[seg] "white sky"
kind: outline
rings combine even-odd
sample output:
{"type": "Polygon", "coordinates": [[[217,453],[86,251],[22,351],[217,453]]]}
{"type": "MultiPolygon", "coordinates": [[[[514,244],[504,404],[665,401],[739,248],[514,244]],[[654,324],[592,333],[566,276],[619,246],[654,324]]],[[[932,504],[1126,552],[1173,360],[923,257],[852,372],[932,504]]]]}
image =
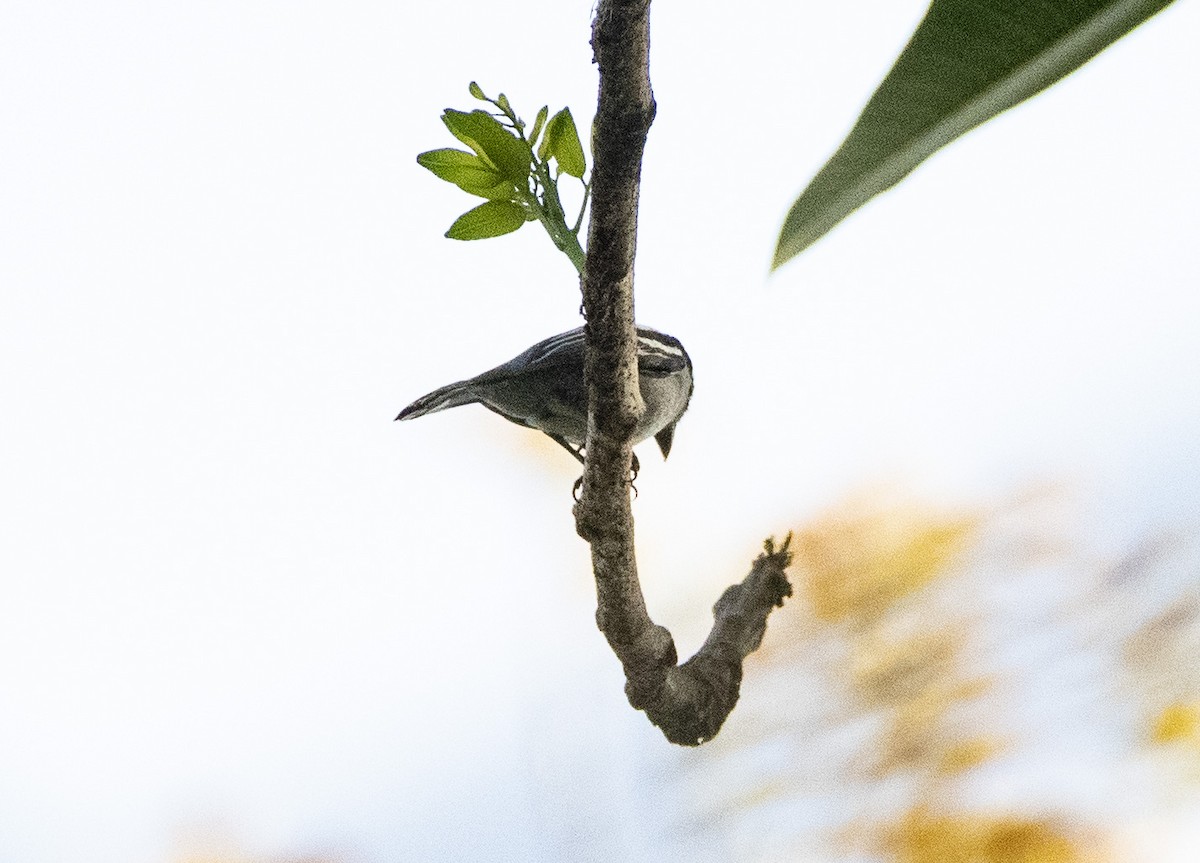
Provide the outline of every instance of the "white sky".
{"type": "MultiPolygon", "coordinates": [[[[437,119],[443,107],[470,107],[467,81],[506,92],[524,116],[568,103],[585,129],[596,98],[586,5],[547,0],[517,4],[80,3],[8,0],[0,10],[0,506],[0,860],[170,860],[193,833],[224,832],[245,852],[266,855],[327,849],[370,860],[552,859],[560,837],[573,836],[600,859],[626,857],[666,829],[640,806],[638,770],[670,768],[677,756],[624,701],[618,669],[594,627],[586,547],[573,535],[569,490],[577,468],[552,444],[473,408],[397,427],[390,418],[420,393],[500,363],[539,338],[578,325],[573,270],[532,227],[502,240],[458,245],[441,234],[471,200],[415,166],[415,153],[453,143],[437,119]],[[632,826],[615,836],[590,819],[598,811],[632,826]]],[[[766,274],[775,233],[790,202],[837,144],[925,9],[914,2],[656,4],[651,71],[660,110],[647,148],[638,267],[638,319],[681,337],[695,360],[698,390],[666,466],[645,449],[636,511],[648,600],[688,653],[702,635],[706,609],[770,533],[780,533],[862,484],[895,479],[939,500],[986,499],[1033,481],[1072,481],[1087,498],[1097,544],[1114,549],[1146,529],[1197,523],[1200,474],[1200,178],[1196,111],[1200,6],[1181,2],[1051,92],[972,133],[771,278],[766,274]]]]}

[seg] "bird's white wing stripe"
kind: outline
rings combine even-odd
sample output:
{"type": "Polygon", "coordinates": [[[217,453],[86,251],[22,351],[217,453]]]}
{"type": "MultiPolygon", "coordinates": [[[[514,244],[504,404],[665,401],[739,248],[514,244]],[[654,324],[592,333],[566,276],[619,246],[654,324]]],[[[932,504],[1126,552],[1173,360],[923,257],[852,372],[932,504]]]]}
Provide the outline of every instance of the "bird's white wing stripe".
{"type": "Polygon", "coordinates": [[[683,357],[683,352],[681,347],[661,341],[653,337],[642,334],[639,334],[639,340],[641,349],[664,354],[676,357],[683,357]]]}
{"type": "Polygon", "coordinates": [[[583,329],[577,329],[548,339],[538,345],[538,350],[529,360],[530,364],[542,362],[562,350],[572,346],[583,340],[583,329]]]}
{"type": "MultiPolygon", "coordinates": [[[[580,328],[548,339],[538,345],[538,350],[529,359],[529,364],[543,363],[561,351],[577,348],[584,338],[584,331],[580,328]]],[[[655,354],[677,358],[685,357],[682,347],[643,332],[638,333],[639,351],[642,355],[655,354]]]]}

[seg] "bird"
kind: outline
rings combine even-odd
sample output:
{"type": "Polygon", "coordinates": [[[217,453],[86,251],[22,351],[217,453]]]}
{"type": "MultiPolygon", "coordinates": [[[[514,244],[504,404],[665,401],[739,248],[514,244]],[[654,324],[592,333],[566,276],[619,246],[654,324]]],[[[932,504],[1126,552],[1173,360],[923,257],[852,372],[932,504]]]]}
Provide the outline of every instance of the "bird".
{"type": "MultiPolygon", "coordinates": [[[[584,329],[580,327],[542,340],[509,361],[476,376],[438,388],[411,403],[396,416],[397,421],[410,420],[453,407],[477,403],[518,425],[541,431],[582,462],[587,430],[588,402],[584,374],[584,329]]],[[[646,410],[631,436],[635,445],[653,436],[665,460],[671,451],[676,425],[688,407],[694,387],[692,362],[680,340],[649,327],[637,326],[638,384],[646,410]]]]}

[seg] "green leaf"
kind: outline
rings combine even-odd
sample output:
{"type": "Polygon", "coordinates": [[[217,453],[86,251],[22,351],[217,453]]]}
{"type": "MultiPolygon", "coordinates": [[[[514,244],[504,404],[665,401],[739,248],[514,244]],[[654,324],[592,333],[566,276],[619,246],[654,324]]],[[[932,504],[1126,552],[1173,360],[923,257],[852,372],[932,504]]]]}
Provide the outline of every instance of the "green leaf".
{"type": "Polygon", "coordinates": [[[503,235],[515,231],[526,222],[525,209],[509,201],[488,201],[461,215],[444,235],[450,239],[473,240],[489,238],[503,235]]]}
{"type": "Polygon", "coordinates": [[[478,100],[486,101],[487,98],[481,88],[476,82],[472,81],[469,85],[469,94],[478,100]]]}
{"type": "Polygon", "coordinates": [[[546,162],[550,155],[554,130],[560,121],[560,117],[561,111],[552,116],[546,124],[545,131],[542,141],[537,150],[537,156],[540,161],[546,162]]]}
{"type": "Polygon", "coordinates": [[[492,115],[480,110],[465,112],[447,109],[442,118],[449,131],[506,179],[517,185],[524,185],[529,173],[532,155],[529,145],[504,128],[492,115]]]}
{"type": "Polygon", "coordinates": [[[416,162],[440,178],[456,185],[465,192],[489,199],[510,200],[515,197],[516,191],[514,184],[504,178],[475,154],[453,149],[440,149],[419,154],[416,162]]]}
{"type": "Polygon", "coordinates": [[[568,108],[564,108],[553,116],[546,125],[545,136],[538,152],[540,157],[544,162],[549,155],[556,159],[561,170],[570,175],[581,179],[586,169],[586,163],[584,153],[573,118],[568,108]]]}
{"type": "Polygon", "coordinates": [[[1173,0],[935,0],[902,54],[864,109],[848,137],[795,202],[783,225],[772,265],[775,269],[805,249],[872,197],[896,184],[932,153],[986,120],[1048,87],[1169,4],[1173,0]]]}
{"type": "Polygon", "coordinates": [[[535,144],[542,129],[545,124],[548,114],[548,106],[543,106],[538,113],[530,135],[528,139],[531,146],[535,144]]]}

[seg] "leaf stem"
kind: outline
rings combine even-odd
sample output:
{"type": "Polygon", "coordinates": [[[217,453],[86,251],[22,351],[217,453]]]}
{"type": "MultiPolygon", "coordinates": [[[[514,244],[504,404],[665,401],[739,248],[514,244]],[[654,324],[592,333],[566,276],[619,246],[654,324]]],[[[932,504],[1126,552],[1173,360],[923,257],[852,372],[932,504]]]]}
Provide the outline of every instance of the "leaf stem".
{"type": "Polygon", "coordinates": [[[567,225],[555,183],[549,176],[547,164],[534,158],[532,175],[535,181],[534,189],[523,194],[524,202],[542,224],[556,248],[565,254],[579,273],[582,274],[585,260],[585,254],[579,241],[577,233],[567,225]],[[540,185],[542,191],[541,200],[538,200],[537,189],[540,185]]]}
{"type": "Polygon", "coordinates": [[[583,182],[584,193],[578,216],[574,225],[571,230],[577,237],[581,227],[582,223],[587,207],[590,195],[591,187],[590,182],[583,182]]]}

